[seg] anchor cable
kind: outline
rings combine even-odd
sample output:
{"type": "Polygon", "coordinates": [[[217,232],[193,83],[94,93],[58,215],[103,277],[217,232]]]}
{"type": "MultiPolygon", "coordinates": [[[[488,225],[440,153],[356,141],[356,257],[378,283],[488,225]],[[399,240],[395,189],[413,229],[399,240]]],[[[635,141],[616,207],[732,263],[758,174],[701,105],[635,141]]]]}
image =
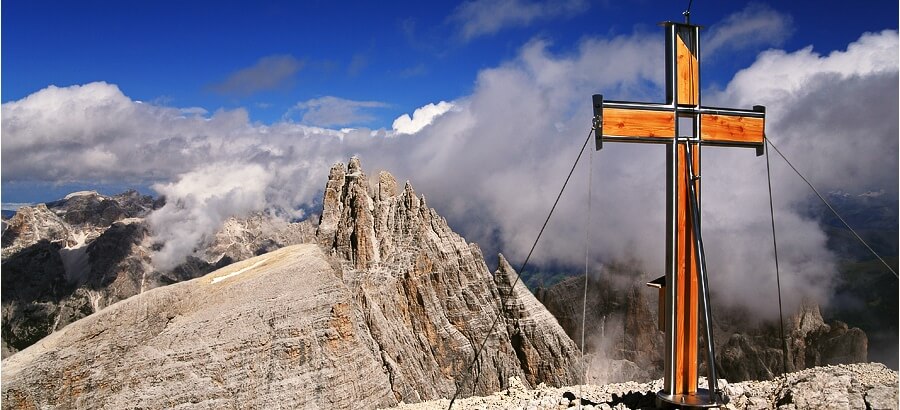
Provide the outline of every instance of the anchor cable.
{"type": "MultiPolygon", "coordinates": [[[[563,184],[561,189],[531,248],[526,257],[524,262],[516,273],[516,277],[510,288],[509,293],[505,298],[501,298],[501,303],[505,299],[512,295],[516,286],[521,278],[521,274],[526,267],[555,209],[559,202],[564,191],[580,160],[594,130],[595,129],[591,128],[583,145],[576,159],[563,184]]],[[[476,364],[490,336],[493,332],[502,314],[503,307],[501,306],[482,342],[476,351],[473,359],[463,374],[463,379],[457,382],[455,392],[448,406],[448,410],[452,409],[452,407],[460,392],[462,383],[464,382],[466,377],[476,364]]],[[[473,386],[473,394],[477,384],[477,374],[473,386]]]]}
{"type": "Polygon", "coordinates": [[[780,335],[782,343],[782,374],[787,373],[787,356],[788,352],[786,339],[784,330],[784,326],[782,304],[782,295],[780,283],[780,274],[776,235],[771,178],[769,155],[769,151],[767,146],[765,146],[766,167],[767,175],[770,209],[773,243],[776,278],[778,297],[779,316],[780,326],[780,335]]]}
{"type": "Polygon", "coordinates": [[[829,209],[844,225],[888,270],[896,277],[900,278],[895,270],[882,259],[882,257],[869,246],[860,236],[838,213],[832,206],[794,165],[790,162],[771,140],[767,138],[765,140],[785,161],[794,171],[813,191],[818,197],[829,209]]]}

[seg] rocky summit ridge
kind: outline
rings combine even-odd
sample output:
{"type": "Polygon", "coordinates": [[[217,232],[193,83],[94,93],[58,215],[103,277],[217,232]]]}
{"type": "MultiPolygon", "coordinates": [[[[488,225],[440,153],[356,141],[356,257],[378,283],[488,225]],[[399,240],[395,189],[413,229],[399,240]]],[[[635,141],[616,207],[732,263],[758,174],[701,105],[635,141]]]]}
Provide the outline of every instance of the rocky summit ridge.
{"type": "Polygon", "coordinates": [[[372,185],[355,158],[345,167],[341,163],[332,168],[324,195],[322,212],[313,244],[289,246],[235,263],[201,277],[148,290],[108,306],[53,333],[3,361],[2,408],[371,408],[452,396],[458,388],[462,397],[499,391],[513,378],[530,387],[544,383],[559,386],[580,383],[577,348],[554,319],[521,283],[513,287],[514,273],[507,263],[490,273],[478,246],[465,241],[407,184],[400,190],[392,176],[384,171],[372,185]],[[496,318],[497,325],[473,367],[468,366],[496,318]]]}
{"type": "MultiPolygon", "coordinates": [[[[731,383],[724,379],[719,379],[718,386],[727,397],[727,402],[718,408],[729,410],[763,410],[768,409],[791,410],[846,409],[893,410],[898,409],[898,373],[878,363],[861,363],[848,365],[835,365],[812,368],[779,376],[772,380],[731,383]]],[[[644,410],[671,409],[671,405],[660,407],[655,394],[663,387],[663,381],[659,379],[647,383],[629,382],[558,387],[542,386],[531,389],[512,379],[509,388],[488,396],[472,397],[456,401],[453,408],[458,410],[529,409],[552,410],[574,409],[583,410],[640,409],[644,410]]],[[[436,410],[448,408],[449,400],[444,399],[413,404],[402,404],[395,408],[407,410],[436,410]]],[[[700,388],[707,388],[706,379],[701,379],[700,388]]]]}

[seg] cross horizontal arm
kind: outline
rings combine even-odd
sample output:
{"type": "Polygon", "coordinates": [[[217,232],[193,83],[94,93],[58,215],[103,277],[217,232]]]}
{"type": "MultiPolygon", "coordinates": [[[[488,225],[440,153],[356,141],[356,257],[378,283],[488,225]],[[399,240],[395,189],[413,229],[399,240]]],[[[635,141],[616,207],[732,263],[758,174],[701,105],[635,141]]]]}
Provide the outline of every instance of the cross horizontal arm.
{"type": "Polygon", "coordinates": [[[675,127],[676,117],[673,107],[663,104],[641,103],[630,103],[609,101],[603,103],[602,118],[602,129],[601,134],[605,140],[627,142],[669,142],[675,135],[675,127]]]}
{"type": "MultiPolygon", "coordinates": [[[[677,124],[677,118],[689,118],[699,121],[699,143],[703,145],[711,145],[761,148],[764,140],[765,108],[757,105],[753,110],[746,110],[711,107],[683,106],[668,104],[616,101],[604,101],[601,95],[595,95],[593,100],[597,141],[597,149],[601,149],[603,142],[624,142],[671,143],[679,132],[677,124]]],[[[685,130],[687,135],[693,135],[693,131],[685,130]]]]}
{"type": "Polygon", "coordinates": [[[700,123],[700,135],[701,143],[705,145],[718,145],[761,148],[764,142],[765,118],[765,108],[761,106],[755,106],[753,110],[742,110],[707,107],[700,107],[699,111],[700,123]]]}

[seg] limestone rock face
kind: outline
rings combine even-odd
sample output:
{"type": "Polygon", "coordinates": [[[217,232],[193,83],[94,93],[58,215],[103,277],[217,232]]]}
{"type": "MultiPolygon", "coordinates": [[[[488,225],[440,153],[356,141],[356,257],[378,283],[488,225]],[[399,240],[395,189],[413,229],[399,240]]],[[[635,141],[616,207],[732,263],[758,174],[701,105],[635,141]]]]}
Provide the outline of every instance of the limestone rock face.
{"type": "Polygon", "coordinates": [[[461,396],[498,391],[510,376],[518,376],[531,385],[542,382],[560,384],[578,381],[577,349],[559,326],[524,288],[519,287],[504,301],[498,285],[509,284],[507,267],[491,275],[477,245],[468,243],[449,228],[446,222],[417,195],[408,182],[399,193],[394,178],[385,172],[380,175],[376,187],[371,187],[356,158],[352,159],[345,172],[337,166],[332,168],[323,199],[324,207],[317,234],[318,240],[333,255],[342,261],[343,280],[354,294],[391,377],[391,389],[397,400],[408,402],[454,395],[459,382],[461,396]],[[476,350],[499,314],[499,319],[473,369],[468,369],[476,350]]]}
{"type": "Polygon", "coordinates": [[[209,408],[371,408],[396,403],[378,346],[366,330],[365,319],[330,261],[316,245],[298,245],[277,250],[230,266],[204,277],[152,290],[113,305],[67,327],[3,361],[3,408],[209,408]]]}
{"type": "Polygon", "coordinates": [[[503,312],[506,319],[507,331],[521,363],[527,381],[533,386],[542,382],[556,386],[561,386],[570,382],[571,378],[569,374],[560,371],[559,366],[573,366],[570,358],[580,353],[572,341],[562,332],[557,331],[559,323],[534,296],[521,280],[516,283],[516,272],[501,254],[498,269],[495,273],[495,280],[503,305],[503,312]]]}
{"type": "Polygon", "coordinates": [[[792,316],[790,321],[792,325],[789,345],[793,368],[798,369],[824,365],[866,362],[868,341],[864,332],[857,328],[851,328],[845,323],[836,320],[829,324],[823,320],[817,304],[805,302],[801,307],[799,312],[792,316]]]}
{"type": "Polygon", "coordinates": [[[7,227],[4,231],[2,237],[2,259],[4,260],[20,251],[41,241],[66,245],[71,238],[70,228],[67,223],[51,211],[43,204],[39,204],[33,207],[21,207],[7,223],[7,227]]]}
{"type": "Polygon", "coordinates": [[[245,218],[229,217],[213,238],[210,244],[200,252],[200,258],[209,264],[223,266],[229,263],[246,259],[278,249],[286,246],[314,242],[316,226],[309,219],[298,222],[289,222],[286,218],[265,213],[255,213],[245,218]]]}

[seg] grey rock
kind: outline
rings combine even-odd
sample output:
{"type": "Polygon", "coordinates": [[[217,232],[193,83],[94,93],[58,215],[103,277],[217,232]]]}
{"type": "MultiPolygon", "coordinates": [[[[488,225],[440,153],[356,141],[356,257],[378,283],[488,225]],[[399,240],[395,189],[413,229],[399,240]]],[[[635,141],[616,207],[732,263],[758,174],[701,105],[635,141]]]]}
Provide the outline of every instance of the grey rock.
{"type": "Polygon", "coordinates": [[[111,197],[104,196],[94,191],[79,192],[68,195],[63,199],[47,203],[47,207],[69,224],[73,226],[85,225],[92,227],[103,227],[110,226],[115,222],[127,218],[142,218],[154,209],[162,205],[150,196],[140,194],[134,190],[129,190],[118,195],[111,197]]]}
{"type": "Polygon", "coordinates": [[[896,410],[898,407],[898,390],[896,387],[884,386],[875,386],[866,391],[864,399],[867,409],[876,410],[896,410]]]}
{"type": "Polygon", "coordinates": [[[4,230],[2,237],[2,259],[4,260],[24,249],[41,241],[46,241],[66,246],[70,241],[74,241],[69,225],[63,220],[51,211],[43,204],[38,204],[33,207],[20,207],[16,213],[8,222],[7,229],[4,230]]]}
{"type": "Polygon", "coordinates": [[[113,305],[63,329],[3,361],[3,408],[309,408],[369,408],[397,403],[391,393],[389,377],[365,327],[364,319],[327,257],[314,245],[298,245],[253,258],[197,279],[151,290],[113,305]]]}
{"type": "Polygon", "coordinates": [[[332,168],[323,199],[324,205],[317,234],[318,240],[335,258],[342,261],[343,278],[366,313],[367,323],[381,351],[387,368],[397,370],[391,373],[392,389],[399,401],[414,402],[424,399],[453,396],[457,391],[463,396],[493,392],[505,387],[501,384],[514,375],[530,385],[545,382],[553,384],[571,383],[579,379],[575,361],[577,350],[556,322],[526,289],[519,287],[501,304],[508,291],[502,293],[498,286],[508,282],[504,274],[490,275],[478,245],[468,243],[449,228],[445,220],[426,204],[424,197],[418,197],[408,181],[401,193],[396,193],[394,177],[380,173],[377,189],[371,189],[358,160],[354,157],[345,172],[338,165],[332,168]],[[496,317],[500,321],[488,338],[474,368],[468,367],[496,317]],[[476,378],[472,373],[473,368],[479,370],[476,378]]]}
{"type": "Polygon", "coordinates": [[[315,242],[316,225],[310,220],[291,222],[282,215],[259,212],[244,218],[231,217],[227,219],[208,244],[197,255],[208,264],[222,266],[275,250],[285,246],[315,242]]]}
{"type": "Polygon", "coordinates": [[[575,344],[562,330],[556,320],[525,286],[521,280],[516,280],[517,274],[504,257],[499,255],[499,269],[495,273],[495,281],[503,303],[503,311],[511,341],[527,379],[532,386],[542,382],[557,386],[568,384],[577,379],[571,372],[561,372],[565,368],[579,368],[577,358],[581,355],[575,344]]]}
{"type": "MultiPolygon", "coordinates": [[[[732,410],[763,409],[852,409],[883,408],[896,409],[897,391],[897,372],[876,363],[818,367],[784,375],[770,381],[751,381],[721,384],[729,391],[743,393],[730,396],[730,401],[720,408],[732,410]]],[[[576,394],[592,403],[583,408],[612,409],[657,409],[655,401],[656,393],[662,386],[661,379],[650,383],[639,383],[631,382],[602,385],[591,384],[558,388],[540,386],[534,390],[514,388],[512,379],[507,390],[485,397],[474,397],[456,401],[454,409],[466,410],[492,408],[510,408],[504,403],[517,400],[548,397],[555,398],[576,394]]],[[[431,401],[415,404],[400,404],[400,409],[447,409],[447,401],[431,401]]],[[[703,380],[700,387],[706,387],[703,380]]]]}

